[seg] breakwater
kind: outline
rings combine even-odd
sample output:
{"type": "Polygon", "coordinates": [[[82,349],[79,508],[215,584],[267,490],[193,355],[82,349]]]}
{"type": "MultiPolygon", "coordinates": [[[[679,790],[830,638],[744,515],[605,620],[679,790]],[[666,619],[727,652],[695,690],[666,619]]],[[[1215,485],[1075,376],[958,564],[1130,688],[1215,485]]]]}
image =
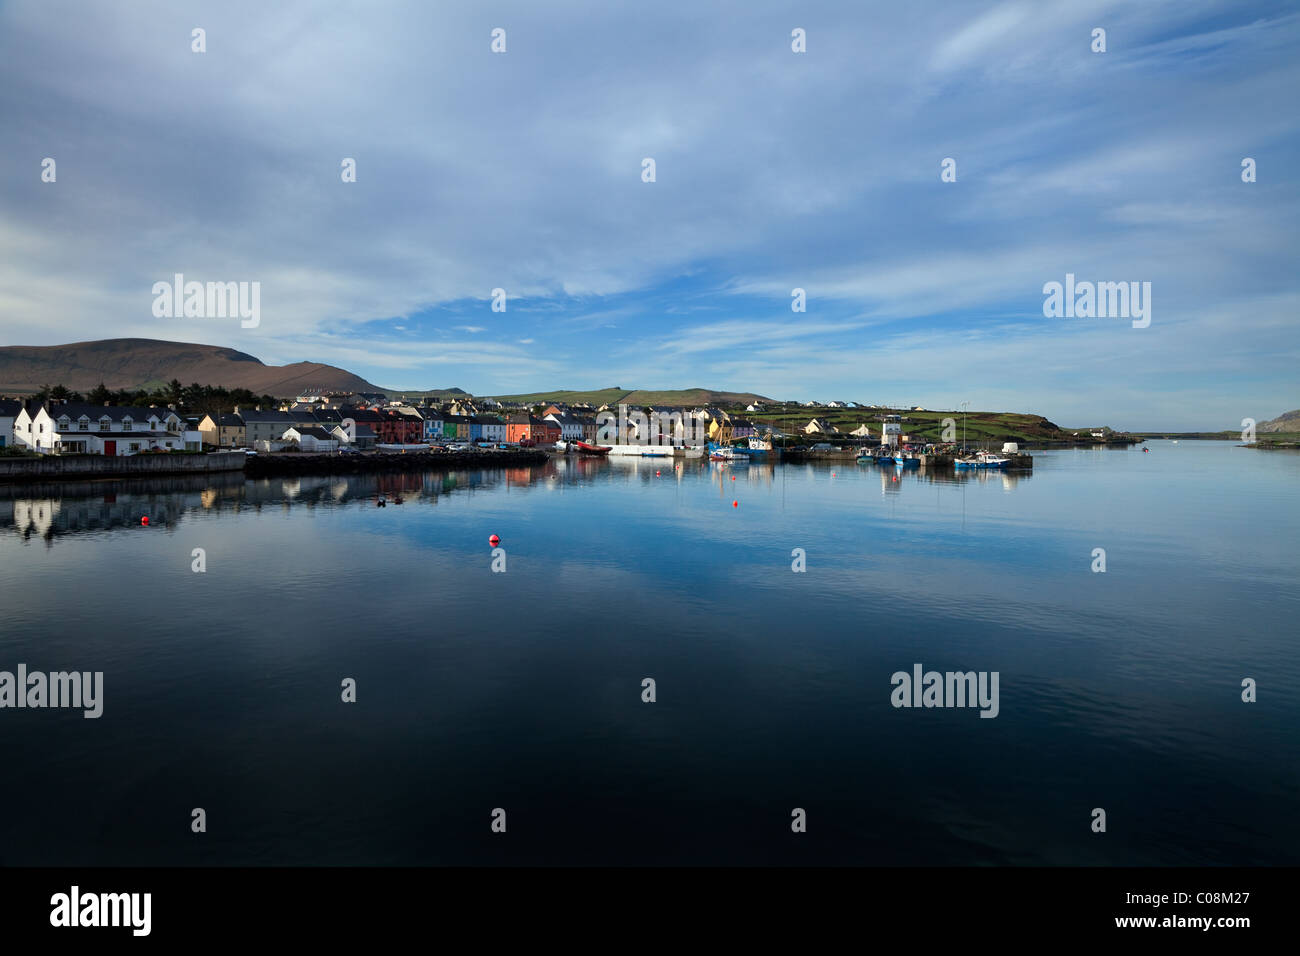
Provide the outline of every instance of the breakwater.
{"type": "Polygon", "coordinates": [[[250,478],[273,477],[294,475],[358,474],[371,472],[420,471],[433,469],[510,467],[546,463],[547,455],[542,450],[513,450],[452,452],[422,452],[363,454],[320,454],[292,453],[270,454],[248,457],[245,467],[245,475],[250,478]]]}
{"type": "Polygon", "coordinates": [[[243,470],[245,457],[242,452],[204,454],[142,454],[126,456],[74,455],[49,455],[38,457],[0,457],[0,482],[30,482],[107,479],[140,476],[148,477],[199,474],[243,470]]]}

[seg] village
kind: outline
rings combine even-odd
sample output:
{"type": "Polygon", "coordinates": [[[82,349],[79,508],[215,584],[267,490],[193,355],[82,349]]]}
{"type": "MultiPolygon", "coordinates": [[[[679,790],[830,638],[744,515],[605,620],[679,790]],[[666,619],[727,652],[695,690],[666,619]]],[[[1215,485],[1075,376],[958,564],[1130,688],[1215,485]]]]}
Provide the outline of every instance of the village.
{"type": "MultiPolygon", "coordinates": [[[[765,408],[751,403],[743,412],[715,407],[644,406],[631,411],[608,405],[596,407],[586,403],[510,406],[491,398],[466,398],[439,405],[420,405],[378,394],[306,393],[276,407],[236,405],[230,412],[188,417],[174,407],[137,407],[46,399],[0,400],[0,446],[46,455],[126,456],[144,453],[242,451],[251,454],[357,452],[482,447],[550,447],[567,442],[631,442],[651,440],[645,423],[676,421],[676,435],[724,445],[751,439],[806,441],[819,436],[863,443],[870,439],[873,429],[865,423],[847,433],[823,418],[814,417],[792,434],[742,415],[763,413],[765,408]],[[624,413],[619,426],[610,425],[619,412],[624,413]]],[[[824,408],[847,408],[849,403],[832,403],[824,408]]]]}

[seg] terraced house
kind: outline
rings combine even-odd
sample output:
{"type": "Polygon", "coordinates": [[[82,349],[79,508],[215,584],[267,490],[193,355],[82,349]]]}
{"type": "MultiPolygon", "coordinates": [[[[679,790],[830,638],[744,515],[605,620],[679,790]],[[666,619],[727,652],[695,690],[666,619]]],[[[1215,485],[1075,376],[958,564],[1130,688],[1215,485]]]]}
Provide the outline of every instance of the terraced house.
{"type": "Polygon", "coordinates": [[[417,409],[423,421],[423,435],[425,441],[436,441],[443,438],[443,431],[444,415],[441,409],[426,407],[417,409]]]}
{"type": "Polygon", "coordinates": [[[257,441],[278,441],[286,430],[298,424],[290,413],[278,410],[264,410],[259,406],[253,409],[242,409],[236,405],[235,411],[245,423],[245,444],[252,448],[257,441]]]}
{"type": "Polygon", "coordinates": [[[208,414],[198,424],[203,444],[220,448],[240,448],[246,446],[245,427],[243,419],[237,414],[227,413],[215,416],[208,414]]]}
{"type": "Polygon", "coordinates": [[[89,454],[120,456],[156,451],[200,451],[202,444],[201,432],[190,429],[181,417],[171,409],[50,402],[44,404],[24,406],[15,420],[15,443],[46,454],[89,454]]]}

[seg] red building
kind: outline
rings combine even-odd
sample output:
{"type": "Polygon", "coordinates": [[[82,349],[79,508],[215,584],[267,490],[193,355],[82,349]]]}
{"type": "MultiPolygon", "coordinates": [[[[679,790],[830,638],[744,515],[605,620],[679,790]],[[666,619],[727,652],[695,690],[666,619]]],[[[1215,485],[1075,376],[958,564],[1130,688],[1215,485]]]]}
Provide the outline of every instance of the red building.
{"type": "Polygon", "coordinates": [[[419,415],[387,409],[377,427],[380,442],[395,444],[415,444],[423,442],[423,421],[419,415]]]}
{"type": "Polygon", "coordinates": [[[526,413],[517,413],[510,416],[507,422],[507,441],[513,443],[526,442],[533,442],[540,443],[558,440],[560,432],[559,427],[550,422],[544,421],[526,413]],[[554,438],[548,438],[550,431],[547,426],[554,427],[554,438]]]}

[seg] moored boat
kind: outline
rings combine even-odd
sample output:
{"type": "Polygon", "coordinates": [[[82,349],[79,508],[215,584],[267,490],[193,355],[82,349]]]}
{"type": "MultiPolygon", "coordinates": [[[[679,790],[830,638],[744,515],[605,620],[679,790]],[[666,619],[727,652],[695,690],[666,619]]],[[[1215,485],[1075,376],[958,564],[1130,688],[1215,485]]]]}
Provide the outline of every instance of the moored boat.
{"type": "Polygon", "coordinates": [[[749,461],[748,451],[734,446],[715,443],[709,443],[708,447],[710,459],[716,461],[749,461]]]}
{"type": "Polygon", "coordinates": [[[584,441],[575,441],[570,444],[580,453],[585,455],[602,456],[608,455],[612,449],[612,446],[601,446],[589,444],[584,441]]]}

